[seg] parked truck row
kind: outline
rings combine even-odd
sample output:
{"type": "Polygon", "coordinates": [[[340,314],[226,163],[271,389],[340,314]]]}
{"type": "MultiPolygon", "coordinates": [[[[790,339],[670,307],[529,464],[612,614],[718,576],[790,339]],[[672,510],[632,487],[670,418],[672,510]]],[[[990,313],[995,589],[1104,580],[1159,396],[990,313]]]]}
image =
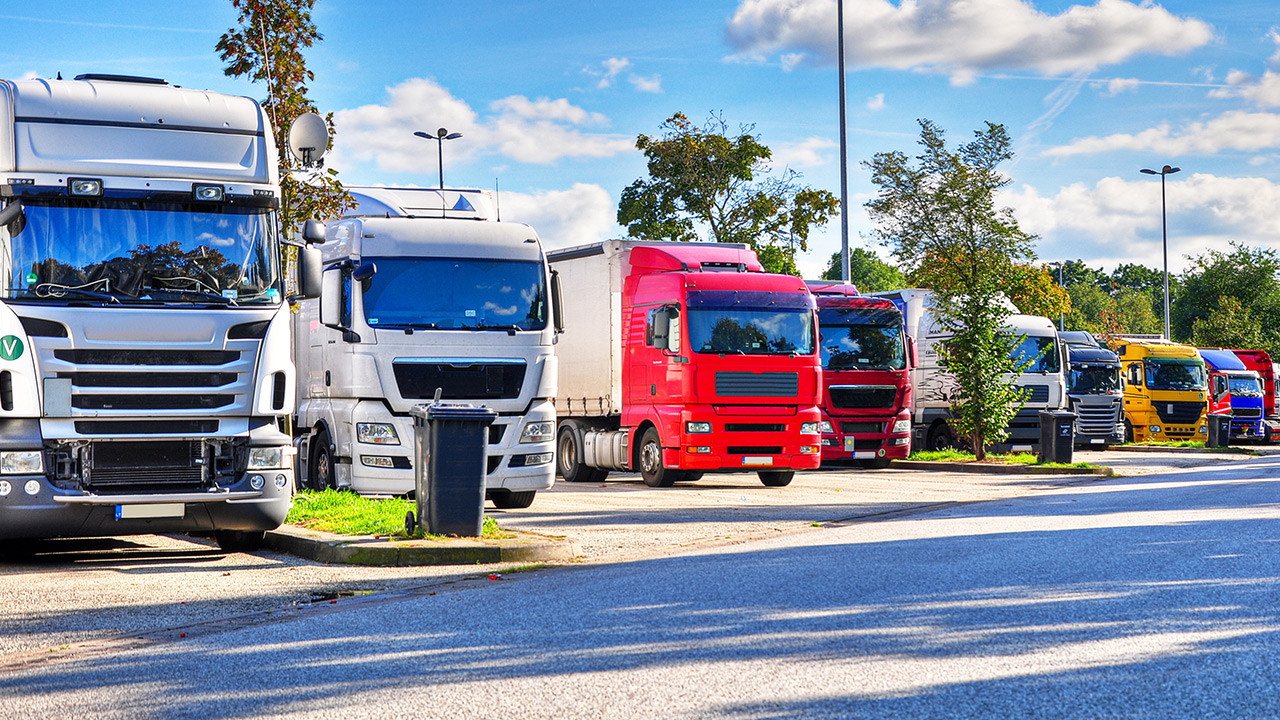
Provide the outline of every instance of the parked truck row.
{"type": "MultiPolygon", "coordinates": [[[[789,484],[797,471],[839,461],[880,468],[912,451],[952,445],[950,376],[938,365],[938,347],[948,339],[923,288],[863,296],[852,286],[767,273],[746,245],[613,240],[546,252],[533,227],[499,220],[494,196],[482,190],[351,187],[357,205],[339,217],[310,221],[297,241],[280,237],[278,162],[270,124],[257,102],[137,77],[86,75],[71,79],[0,82],[0,539],[209,530],[227,550],[253,547],[285,517],[296,485],[403,496],[415,489],[412,407],[437,400],[471,402],[497,412],[487,436],[486,497],[499,508],[526,507],[560,475],[569,482],[595,482],[615,471],[638,471],[645,483],[658,488],[720,472],[752,472],[769,487],[789,484]],[[289,297],[281,251],[283,242],[297,245],[297,292],[289,297]]],[[[1208,401],[1216,401],[1235,414],[1234,435],[1271,440],[1276,423],[1275,367],[1263,351],[1204,351],[1149,338],[1121,338],[1108,350],[1092,339],[1059,334],[1047,318],[1018,314],[1011,304],[1006,334],[1012,356],[1027,366],[1014,380],[1027,401],[1009,428],[1011,449],[1033,449],[1039,438],[1038,410],[1074,409],[1077,444],[1105,446],[1122,440],[1203,438],[1208,401]]]]}

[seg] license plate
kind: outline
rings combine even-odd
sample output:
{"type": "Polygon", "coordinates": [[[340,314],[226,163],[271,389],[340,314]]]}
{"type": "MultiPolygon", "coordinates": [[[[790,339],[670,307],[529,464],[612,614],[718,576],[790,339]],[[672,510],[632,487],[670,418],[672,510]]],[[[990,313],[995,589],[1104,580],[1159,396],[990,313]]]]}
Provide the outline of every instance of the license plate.
{"type": "Polygon", "coordinates": [[[747,456],[742,458],[742,464],[745,466],[766,466],[775,464],[772,456],[747,456]]]}
{"type": "Polygon", "coordinates": [[[181,503],[154,504],[116,505],[115,519],[182,518],[185,513],[185,505],[181,503]]]}
{"type": "Polygon", "coordinates": [[[1033,449],[1033,445],[1011,445],[1011,452],[1031,452],[1033,449]]]}
{"type": "Polygon", "coordinates": [[[873,459],[877,457],[877,453],[874,451],[861,451],[852,453],[855,459],[873,459]]]}
{"type": "Polygon", "coordinates": [[[1093,444],[1104,444],[1105,440],[1101,438],[1092,438],[1094,439],[1090,439],[1090,443],[1093,444]]]}

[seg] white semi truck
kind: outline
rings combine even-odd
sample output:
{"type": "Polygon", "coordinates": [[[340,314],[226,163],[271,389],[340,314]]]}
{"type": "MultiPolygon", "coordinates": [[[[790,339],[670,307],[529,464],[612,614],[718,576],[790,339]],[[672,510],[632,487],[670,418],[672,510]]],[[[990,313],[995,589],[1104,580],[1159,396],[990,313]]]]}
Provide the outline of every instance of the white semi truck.
{"type": "Polygon", "coordinates": [[[254,100],[172,86],[159,79],[85,74],[71,81],[34,79],[0,82],[0,411],[0,539],[120,535],[180,531],[213,531],[223,549],[253,549],[285,518],[293,490],[293,448],[284,423],[294,410],[295,376],[290,350],[291,326],[280,262],[278,158],[267,117],[254,100]]]}
{"type": "MultiPolygon", "coordinates": [[[[912,369],[913,401],[913,447],[929,450],[937,450],[952,446],[956,439],[948,421],[951,416],[951,396],[955,388],[955,378],[938,365],[938,345],[950,338],[951,334],[939,326],[934,315],[931,290],[926,289],[905,289],[871,294],[892,299],[903,313],[907,334],[917,342],[918,364],[912,369]]],[[[1010,352],[1020,359],[1035,359],[1027,369],[1015,378],[1015,384],[1026,392],[1026,403],[1008,426],[1010,433],[1006,445],[1013,451],[1033,450],[1039,446],[1039,410],[1061,410],[1067,401],[1062,351],[1053,322],[1044,317],[1019,314],[1012,304],[1005,300],[1009,312],[1004,331],[1012,339],[1023,338],[1010,352]]]]}
{"type": "Polygon", "coordinates": [[[327,223],[325,241],[318,246],[325,262],[321,297],[303,302],[296,320],[296,359],[299,370],[298,439],[303,482],[311,488],[340,487],[371,495],[406,495],[415,489],[413,407],[439,398],[485,406],[499,413],[489,430],[486,496],[499,508],[529,507],[537,492],[553,485],[556,379],[554,291],[539,237],[529,225],[497,221],[493,199],[486,190],[348,187],[359,204],[344,217],[327,223]]]}

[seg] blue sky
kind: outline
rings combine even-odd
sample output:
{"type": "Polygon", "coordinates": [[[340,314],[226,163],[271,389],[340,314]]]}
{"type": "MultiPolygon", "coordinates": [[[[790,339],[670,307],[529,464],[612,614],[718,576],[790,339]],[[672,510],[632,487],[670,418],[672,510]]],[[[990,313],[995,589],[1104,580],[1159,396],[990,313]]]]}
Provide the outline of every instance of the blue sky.
{"type": "MultiPolygon", "coordinates": [[[[1273,0],[1147,2],[1015,0],[845,0],[851,245],[876,248],[862,204],[875,192],[861,163],[882,150],[914,151],[920,117],[934,120],[958,143],[989,120],[1008,127],[1018,157],[1003,168],[1013,181],[1003,198],[1026,230],[1037,234],[1040,260],[1079,259],[1108,269],[1124,261],[1160,266],[1160,181],[1137,171],[1170,164],[1184,169],[1168,179],[1170,266],[1181,271],[1186,257],[1238,241],[1277,249],[1280,236],[1280,4],[1273,0]]],[[[775,164],[800,171],[804,184],[839,192],[835,0],[759,0],[611,2],[396,2],[317,0],[314,18],[325,40],[308,52],[312,100],[338,118],[337,147],[329,162],[349,184],[436,184],[436,145],[412,135],[442,126],[464,135],[445,145],[445,184],[500,188],[503,219],[530,222],[550,246],[580,244],[623,234],[614,221],[620,191],[646,171],[633,141],[638,133],[657,134],[663,121],[678,110],[701,122],[714,110],[734,129],[746,123],[775,152],[775,164]]],[[[177,84],[261,97],[263,88],[225,77],[213,46],[236,19],[229,0],[109,3],[64,0],[58,3],[9,3],[0,15],[0,78],[105,72],[159,76],[177,84]]],[[[809,275],[819,273],[840,243],[838,220],[813,235],[800,267],[809,275]]]]}

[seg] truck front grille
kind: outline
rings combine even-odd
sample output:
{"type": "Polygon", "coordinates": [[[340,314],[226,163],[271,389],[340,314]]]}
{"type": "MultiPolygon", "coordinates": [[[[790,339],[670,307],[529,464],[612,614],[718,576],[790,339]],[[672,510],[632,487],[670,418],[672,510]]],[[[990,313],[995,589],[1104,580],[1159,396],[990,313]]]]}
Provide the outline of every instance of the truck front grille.
{"type": "Polygon", "coordinates": [[[866,421],[849,421],[840,423],[841,430],[846,434],[863,433],[882,433],[884,429],[884,423],[879,421],[870,422],[866,421]]]}
{"type": "Polygon", "coordinates": [[[861,409],[883,409],[892,408],[897,395],[897,388],[890,386],[832,386],[829,391],[832,405],[838,408],[861,409]]]}
{"type": "Polygon", "coordinates": [[[1109,435],[1115,431],[1118,420],[1117,414],[1119,409],[1119,404],[1105,405],[1090,405],[1076,404],[1073,409],[1077,414],[1077,428],[1080,433],[1090,435],[1109,435]]]}
{"type": "Polygon", "coordinates": [[[1232,416],[1237,419],[1254,419],[1262,417],[1262,408],[1232,408],[1232,416]]]}
{"type": "Polygon", "coordinates": [[[1021,388],[1024,394],[1025,401],[1029,403],[1047,403],[1049,400],[1049,387],[1046,385],[1028,385],[1021,388]]]}
{"type": "Polygon", "coordinates": [[[747,423],[727,423],[724,429],[728,432],[783,432],[786,428],[785,424],[747,423]]]}
{"type": "Polygon", "coordinates": [[[798,372],[762,372],[718,371],[715,376],[715,394],[722,397],[762,396],[775,397],[793,397],[799,394],[798,372]]]}
{"type": "Polygon", "coordinates": [[[468,362],[463,359],[456,362],[393,362],[393,370],[401,397],[408,399],[432,399],[439,388],[442,399],[512,399],[520,397],[526,370],[525,362],[468,362]]]}
{"type": "Polygon", "coordinates": [[[1172,401],[1153,401],[1152,403],[1161,421],[1167,424],[1196,424],[1206,409],[1206,404],[1202,402],[1172,401]]]}

